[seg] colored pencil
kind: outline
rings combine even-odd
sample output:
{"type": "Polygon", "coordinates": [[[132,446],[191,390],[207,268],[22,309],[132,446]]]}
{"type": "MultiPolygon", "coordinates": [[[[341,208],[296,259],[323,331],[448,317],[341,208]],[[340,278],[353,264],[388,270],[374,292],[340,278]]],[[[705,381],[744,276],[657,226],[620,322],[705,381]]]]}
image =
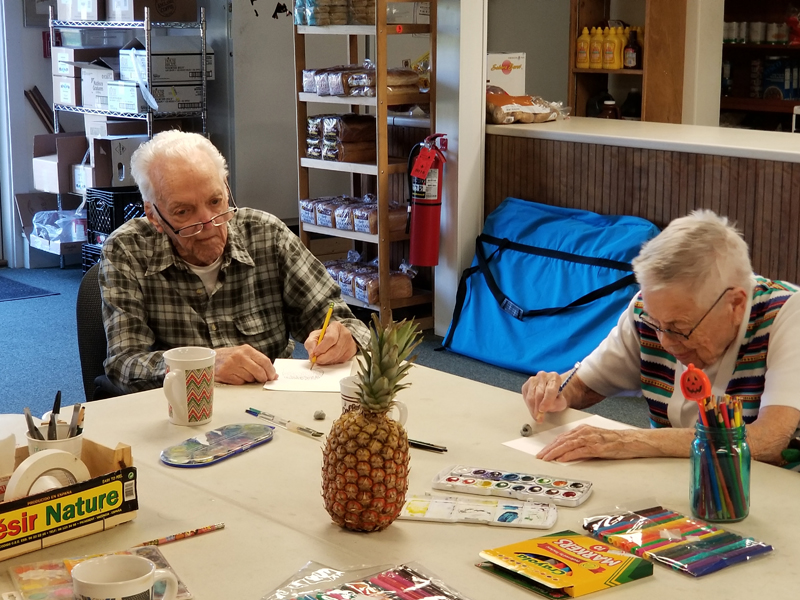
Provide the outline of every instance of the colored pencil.
{"type": "Polygon", "coordinates": [[[223,529],[225,526],[224,522],[215,524],[188,531],[171,535],[166,537],[156,539],[141,543],[139,546],[146,546],[153,545],[158,546],[195,536],[223,529]]]}

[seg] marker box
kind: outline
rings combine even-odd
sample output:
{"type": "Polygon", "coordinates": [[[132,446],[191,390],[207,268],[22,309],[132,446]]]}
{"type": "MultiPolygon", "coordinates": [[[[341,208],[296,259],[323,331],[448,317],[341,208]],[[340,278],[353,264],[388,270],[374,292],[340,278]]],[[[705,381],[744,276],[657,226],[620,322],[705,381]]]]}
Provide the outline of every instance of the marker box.
{"type": "Polygon", "coordinates": [[[414,495],[408,497],[398,518],[402,519],[420,521],[448,522],[453,523],[459,522],[474,523],[508,527],[551,529],[557,520],[558,510],[556,505],[528,500],[524,501],[504,499],[485,499],[429,494],[420,496],[414,495]]]}
{"type": "Polygon", "coordinates": [[[433,478],[432,487],[436,489],[481,495],[491,495],[551,503],[562,506],[577,507],[587,500],[591,493],[592,482],[568,479],[549,475],[533,474],[505,471],[460,465],[455,465],[443,470],[433,478]]]}

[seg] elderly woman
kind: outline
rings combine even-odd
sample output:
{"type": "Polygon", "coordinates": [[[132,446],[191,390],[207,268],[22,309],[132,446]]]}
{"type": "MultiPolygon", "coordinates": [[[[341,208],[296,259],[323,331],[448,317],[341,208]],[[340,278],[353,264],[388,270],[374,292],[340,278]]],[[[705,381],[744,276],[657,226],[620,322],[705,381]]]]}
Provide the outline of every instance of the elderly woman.
{"type": "Polygon", "coordinates": [[[559,395],[558,389],[565,375],[541,372],[527,381],[522,388],[523,397],[535,421],[542,422],[545,413],[585,408],[621,391],[636,391],[643,394],[648,404],[652,429],[613,431],[583,425],[557,438],[537,455],[544,460],[568,461],[587,458],[688,457],[699,406],[683,397],[678,379],[690,363],[706,371],[716,395],[728,394],[743,397],[743,414],[754,458],[777,464],[800,420],[800,299],[795,286],[753,275],[746,242],[726,219],[704,210],[671,222],[660,235],[646,243],[632,264],[641,288],[606,339],[588,356],[559,395]]]}

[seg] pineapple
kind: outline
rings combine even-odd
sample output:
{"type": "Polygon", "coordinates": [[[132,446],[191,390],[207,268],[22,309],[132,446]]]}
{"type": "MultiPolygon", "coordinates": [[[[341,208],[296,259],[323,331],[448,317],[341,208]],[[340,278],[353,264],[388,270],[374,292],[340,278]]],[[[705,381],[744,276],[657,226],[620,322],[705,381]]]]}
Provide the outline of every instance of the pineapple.
{"type": "Polygon", "coordinates": [[[401,425],[387,416],[397,392],[409,386],[398,383],[406,376],[416,355],[401,364],[421,341],[413,321],[392,322],[384,328],[374,313],[370,349],[362,349],[358,377],[361,408],[347,412],[334,422],[323,449],[323,494],[326,510],[338,525],[354,531],[381,531],[396,519],[405,501],[409,464],[408,435],[401,425]]]}

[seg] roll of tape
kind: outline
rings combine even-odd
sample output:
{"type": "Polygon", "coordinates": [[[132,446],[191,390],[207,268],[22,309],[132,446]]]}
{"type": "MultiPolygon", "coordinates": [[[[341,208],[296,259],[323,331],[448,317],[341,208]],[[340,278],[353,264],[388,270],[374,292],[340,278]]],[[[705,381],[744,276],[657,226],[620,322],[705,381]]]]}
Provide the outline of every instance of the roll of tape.
{"type": "Polygon", "coordinates": [[[53,477],[63,486],[85,481],[91,477],[87,467],[81,460],[71,453],[59,450],[45,450],[36,453],[26,459],[17,467],[8,483],[4,500],[9,501],[28,496],[36,481],[44,476],[53,477]]]}

